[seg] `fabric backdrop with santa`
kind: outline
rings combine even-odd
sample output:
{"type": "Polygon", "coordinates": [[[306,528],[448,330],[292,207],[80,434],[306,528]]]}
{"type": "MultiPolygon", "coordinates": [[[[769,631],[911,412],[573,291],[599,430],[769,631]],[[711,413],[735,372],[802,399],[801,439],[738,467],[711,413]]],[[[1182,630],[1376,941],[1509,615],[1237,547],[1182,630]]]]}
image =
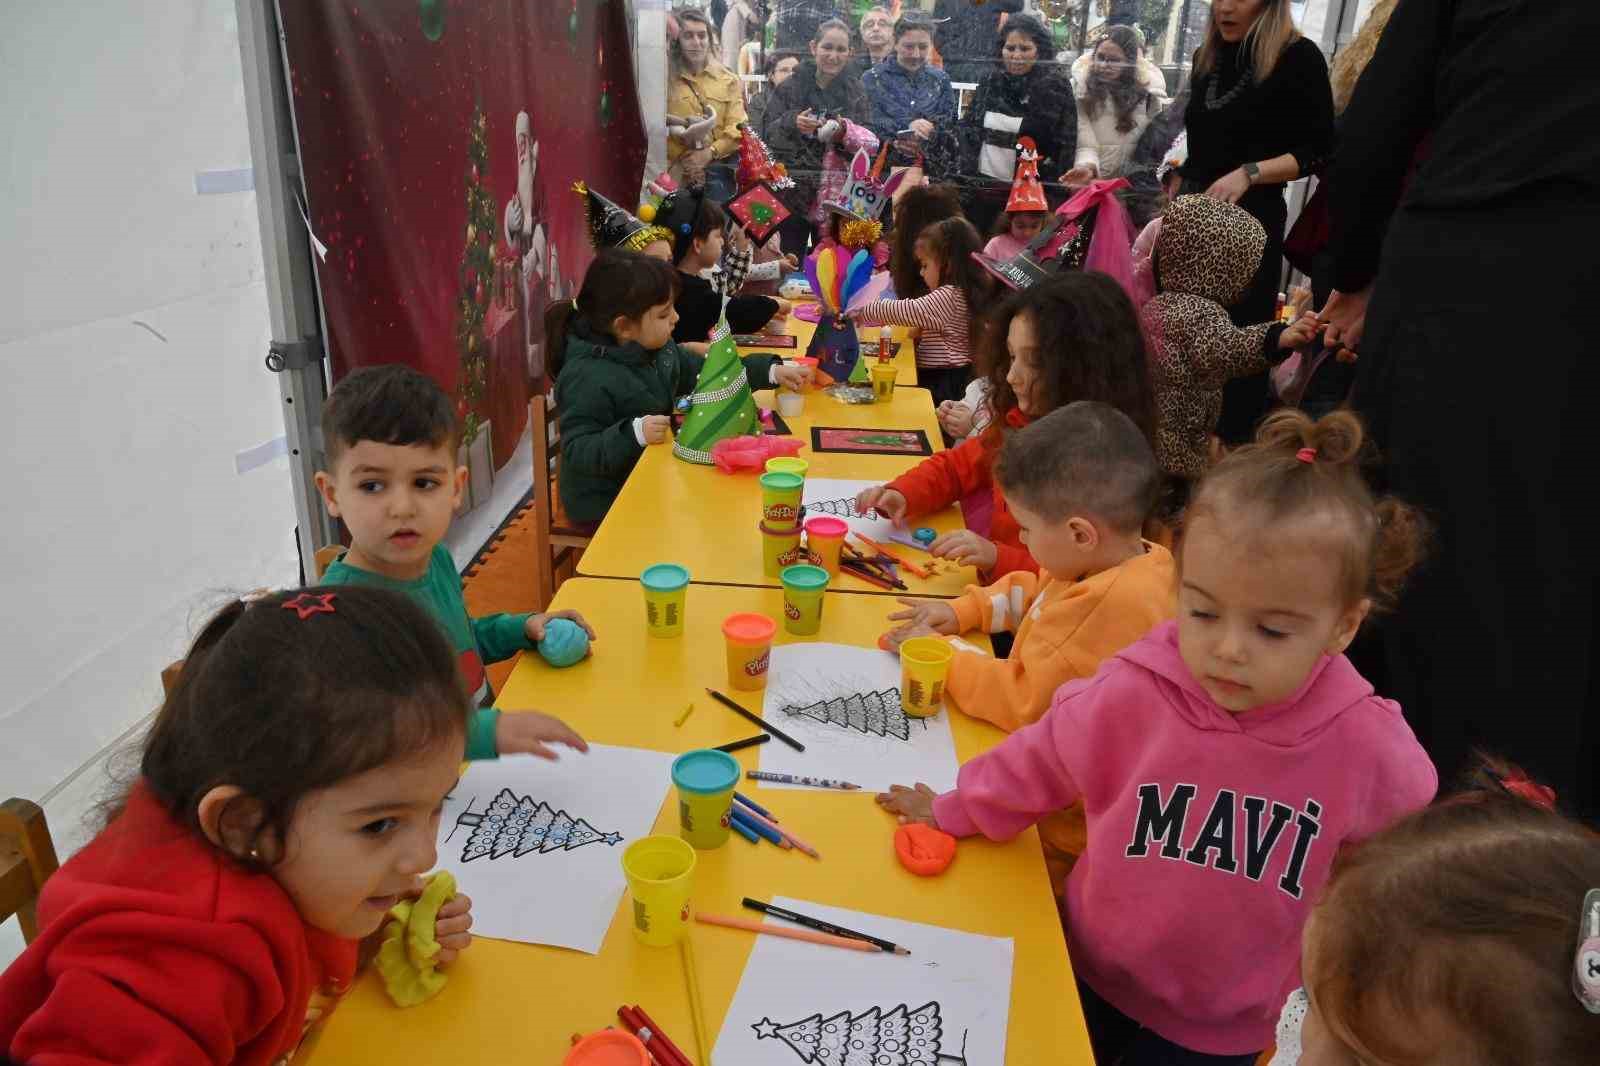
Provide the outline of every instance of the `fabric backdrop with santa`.
{"type": "Polygon", "coordinates": [[[428,373],[452,394],[467,430],[469,454],[504,466],[526,426],[528,400],[544,373],[542,315],[550,302],[574,296],[591,256],[581,201],[569,189],[579,179],[625,206],[634,204],[646,155],[623,0],[280,0],[292,95],[312,231],[328,250],[317,266],[335,382],[358,367],[401,361],[428,373]]]}

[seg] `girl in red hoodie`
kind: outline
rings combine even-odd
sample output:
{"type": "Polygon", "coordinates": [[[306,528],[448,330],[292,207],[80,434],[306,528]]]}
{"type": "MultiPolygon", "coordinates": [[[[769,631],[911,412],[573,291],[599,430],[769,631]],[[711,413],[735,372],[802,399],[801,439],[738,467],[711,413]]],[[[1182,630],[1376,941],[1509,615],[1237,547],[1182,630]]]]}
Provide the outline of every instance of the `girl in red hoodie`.
{"type": "MultiPolygon", "coordinates": [[[[281,593],[224,607],[201,632],[143,744],[139,778],[106,828],[47,882],[38,907],[42,933],[0,978],[0,1055],[20,1064],[265,1065],[291,1058],[309,1026],[332,1008],[355,974],[359,941],[376,932],[393,904],[420,889],[420,876],[434,864],[439,805],[458,779],[470,704],[442,630],[409,598],[381,590],[352,586],[281,593]]],[[[436,930],[443,965],[470,942],[470,900],[458,895],[440,908],[436,930]]]]}
{"type": "Polygon", "coordinates": [[[969,497],[993,500],[987,535],[972,528],[944,534],[931,545],[932,554],[979,568],[987,582],[1019,569],[1037,573],[1039,568],[1020,540],[1019,529],[990,473],[1001,444],[1009,433],[1071,401],[1103,401],[1129,416],[1149,440],[1154,438],[1155,410],[1144,339],[1135,308],[1120,286],[1104,274],[1071,272],[1015,293],[999,305],[983,332],[983,365],[987,367],[994,420],[983,433],[931,457],[890,483],[864,490],[855,501],[858,511],[874,510],[899,524],[929,514],[969,497]]]}

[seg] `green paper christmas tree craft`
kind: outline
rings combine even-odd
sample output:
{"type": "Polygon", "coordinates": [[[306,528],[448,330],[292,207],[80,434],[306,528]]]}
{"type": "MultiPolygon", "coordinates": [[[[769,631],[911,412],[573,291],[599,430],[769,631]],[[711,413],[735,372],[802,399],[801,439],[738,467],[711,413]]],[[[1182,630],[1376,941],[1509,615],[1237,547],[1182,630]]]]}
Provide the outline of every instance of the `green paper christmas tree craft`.
{"type": "Polygon", "coordinates": [[[673,443],[673,454],[681,459],[704,465],[713,465],[711,449],[718,440],[759,432],[759,414],[731,330],[724,315],[713,330],[710,347],[693,392],[687,398],[689,408],[673,443]]]}

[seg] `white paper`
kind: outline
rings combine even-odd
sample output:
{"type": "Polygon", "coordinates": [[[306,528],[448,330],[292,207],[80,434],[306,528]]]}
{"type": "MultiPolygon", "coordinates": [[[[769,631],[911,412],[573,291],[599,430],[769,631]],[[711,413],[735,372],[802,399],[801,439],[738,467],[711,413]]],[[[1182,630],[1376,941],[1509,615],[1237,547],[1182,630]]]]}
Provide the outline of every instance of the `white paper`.
{"type": "Polygon", "coordinates": [[[878,481],[816,478],[808,477],[805,482],[802,499],[808,518],[826,514],[844,519],[854,532],[863,534],[880,543],[897,528],[890,520],[878,516],[875,510],[864,516],[856,511],[853,501],[861,491],[884,484],[878,481]]]}
{"type": "MultiPolygon", "coordinates": [[[[792,899],[774,898],[774,904],[909,948],[910,956],[861,953],[768,936],[758,936],[714,1049],[715,1061],[749,1066],[852,1066],[857,1063],[879,1066],[1000,1066],[1004,1064],[1014,946],[1012,939],[990,937],[792,899]]],[[[789,924],[769,917],[770,924],[789,924]]]]}
{"type": "Polygon", "coordinates": [[[620,858],[628,843],[650,833],[670,783],[671,753],[591,744],[587,754],[563,750],[557,762],[520,754],[471,763],[444,805],[439,828],[439,868],[451,870],[461,891],[473,898],[474,935],[570,948],[594,954],[599,951],[625,885],[620,858]]]}
{"type": "MultiPolygon", "coordinates": [[[[776,740],[760,747],[761,770],[847,781],[873,791],[884,791],[891,784],[925,783],[940,792],[955,788],[958,764],[946,708],[928,719],[904,715],[900,702],[900,668],[897,656],[881,650],[826,643],[778,645],[772,649],[762,712],[766,719],[807,747],[800,753],[776,740]]],[[[766,788],[797,787],[762,781],[766,788]]]]}

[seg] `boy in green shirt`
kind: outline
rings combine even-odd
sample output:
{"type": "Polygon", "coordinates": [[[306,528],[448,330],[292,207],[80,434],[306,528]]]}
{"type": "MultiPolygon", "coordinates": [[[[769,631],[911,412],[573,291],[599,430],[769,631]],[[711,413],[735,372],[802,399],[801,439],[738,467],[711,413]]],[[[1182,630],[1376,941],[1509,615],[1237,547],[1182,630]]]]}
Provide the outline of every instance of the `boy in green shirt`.
{"type": "Polygon", "coordinates": [[[360,584],[377,586],[410,595],[438,620],[458,654],[461,673],[480,706],[470,724],[466,752],[468,759],[485,759],[520,751],[555,759],[552,742],[587,751],[585,740],[558,718],[532,710],[505,715],[488,705],[493,698],[483,666],[536,646],[549,619],[566,618],[583,627],[592,641],[596,634],[577,612],[563,611],[546,614],[496,614],[474,619],[467,614],[459,577],[449,551],[440,543],[458,506],[468,472],[455,461],[459,431],[448,397],[430,378],[405,366],[387,365],[358,370],[339,383],[324,407],[322,424],[329,471],[318,471],[315,479],[330,515],[343,520],[351,535],[351,547],[324,572],[320,585],[360,584]]]}

